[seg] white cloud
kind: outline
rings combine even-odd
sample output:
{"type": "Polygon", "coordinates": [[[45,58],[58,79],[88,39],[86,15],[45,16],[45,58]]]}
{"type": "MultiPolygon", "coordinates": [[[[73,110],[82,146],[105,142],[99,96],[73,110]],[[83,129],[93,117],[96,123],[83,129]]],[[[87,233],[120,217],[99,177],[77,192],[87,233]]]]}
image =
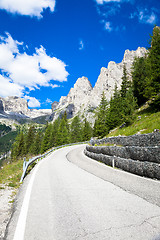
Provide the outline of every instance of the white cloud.
{"type": "Polygon", "coordinates": [[[106,31],[111,32],[112,30],[111,23],[109,22],[105,22],[105,30],[108,30],[106,31]]]}
{"type": "Polygon", "coordinates": [[[136,17],[138,17],[139,22],[141,23],[150,24],[154,24],[156,23],[156,19],[157,17],[153,11],[151,12],[147,11],[149,10],[145,8],[146,9],[143,9],[139,10],[139,9],[135,12],[131,14],[130,18],[133,19],[136,17]]]}
{"type": "Polygon", "coordinates": [[[147,9],[143,9],[145,10],[141,10],[138,15],[138,18],[141,23],[152,24],[154,24],[156,21],[156,15],[152,12],[153,13],[149,13],[147,9]]]}
{"type": "Polygon", "coordinates": [[[27,100],[28,100],[28,106],[32,108],[39,107],[41,106],[40,102],[34,97],[25,96],[24,98],[27,100]]]}
{"type": "Polygon", "coordinates": [[[9,80],[9,78],[6,78],[1,75],[0,76],[0,95],[1,97],[14,96],[22,97],[23,95],[24,88],[21,86],[9,80]]]}
{"type": "Polygon", "coordinates": [[[50,84],[50,87],[55,88],[61,87],[59,86],[61,85],[54,84],[50,84]]]}
{"type": "Polygon", "coordinates": [[[97,4],[102,4],[112,2],[121,2],[121,0],[96,0],[97,4]]]}
{"type": "Polygon", "coordinates": [[[84,44],[83,40],[80,40],[79,45],[79,50],[82,50],[84,48],[84,44]]]}
{"type": "Polygon", "coordinates": [[[51,57],[47,55],[45,50],[42,45],[41,48],[36,50],[36,55],[33,55],[36,57],[39,62],[41,70],[42,69],[47,71],[48,72],[44,73],[45,78],[47,81],[51,79],[56,80],[62,82],[67,80],[68,73],[65,71],[65,67],[66,67],[65,63],[58,59],[54,57],[51,58],[51,57]]]}
{"type": "Polygon", "coordinates": [[[156,16],[152,11],[152,14],[148,17],[149,18],[145,21],[150,24],[155,24],[156,20],[156,16]]]}
{"type": "Polygon", "coordinates": [[[50,103],[54,102],[50,99],[48,97],[46,100],[47,105],[49,103],[50,103]]]}
{"type": "Polygon", "coordinates": [[[50,82],[54,80],[61,82],[67,81],[68,73],[65,68],[66,68],[65,63],[55,57],[51,57],[46,54],[46,50],[42,46],[38,49],[36,49],[34,55],[29,55],[25,52],[21,53],[19,51],[20,44],[23,47],[24,44],[14,40],[12,38],[8,33],[6,37],[0,37],[0,87],[1,87],[0,91],[0,95],[4,97],[9,95],[6,90],[8,85],[8,90],[12,85],[14,90],[12,95],[23,96],[24,92],[33,90],[38,89],[42,86],[55,88],[59,86],[50,82]]]}
{"type": "Polygon", "coordinates": [[[7,11],[8,12],[16,14],[15,13],[22,15],[27,15],[32,17],[34,16],[40,18],[42,17],[42,14],[43,10],[49,8],[51,12],[53,12],[55,7],[55,0],[0,0],[0,9],[3,9],[7,11]]]}

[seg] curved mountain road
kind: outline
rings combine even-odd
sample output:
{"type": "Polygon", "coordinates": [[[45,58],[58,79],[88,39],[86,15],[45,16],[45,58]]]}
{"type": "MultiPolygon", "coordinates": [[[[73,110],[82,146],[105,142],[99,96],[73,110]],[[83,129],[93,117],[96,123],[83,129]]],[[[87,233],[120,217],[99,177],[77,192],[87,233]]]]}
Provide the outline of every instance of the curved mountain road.
{"type": "Polygon", "coordinates": [[[8,240],[87,240],[97,239],[98,240],[151,240],[156,238],[160,233],[160,204],[159,200],[160,188],[160,182],[133,176],[133,175],[116,170],[94,161],[83,155],[83,150],[85,146],[73,146],[60,149],[52,153],[40,162],[36,166],[30,175],[26,177],[15,202],[14,212],[7,228],[5,239],[8,240]],[[139,182],[141,186],[149,186],[149,190],[145,189],[140,195],[139,182]],[[91,170],[92,174],[82,169],[91,170]]]}

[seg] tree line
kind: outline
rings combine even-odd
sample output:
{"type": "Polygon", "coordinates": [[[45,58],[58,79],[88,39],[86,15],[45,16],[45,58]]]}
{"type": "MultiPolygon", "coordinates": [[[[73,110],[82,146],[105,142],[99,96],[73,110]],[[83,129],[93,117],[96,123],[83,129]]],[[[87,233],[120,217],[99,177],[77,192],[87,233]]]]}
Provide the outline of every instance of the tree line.
{"type": "Polygon", "coordinates": [[[50,149],[54,147],[70,143],[74,143],[79,142],[90,140],[90,139],[92,135],[92,128],[89,123],[85,118],[84,122],[81,122],[79,116],[75,116],[70,125],[68,122],[67,115],[65,112],[61,119],[60,118],[56,119],[53,123],[48,123],[45,128],[46,129],[35,128],[35,126],[30,126],[28,130],[26,131],[20,131],[16,138],[11,151],[11,157],[13,161],[23,157],[26,156],[31,156],[41,154],[50,149]]]}

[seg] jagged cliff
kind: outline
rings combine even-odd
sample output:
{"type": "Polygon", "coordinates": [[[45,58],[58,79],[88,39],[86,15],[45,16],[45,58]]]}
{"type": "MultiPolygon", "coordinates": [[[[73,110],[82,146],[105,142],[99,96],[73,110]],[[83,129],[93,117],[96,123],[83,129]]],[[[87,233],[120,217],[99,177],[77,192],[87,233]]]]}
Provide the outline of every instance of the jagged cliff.
{"type": "Polygon", "coordinates": [[[110,100],[112,94],[116,83],[119,90],[122,82],[123,66],[125,64],[129,78],[131,79],[131,67],[135,57],[140,57],[144,56],[148,51],[144,48],[139,48],[135,51],[131,51],[127,50],[125,51],[123,59],[121,63],[116,63],[112,61],[108,63],[108,68],[102,67],[100,74],[94,88],[92,87],[90,81],[85,77],[79,78],[71,89],[68,95],[64,97],[64,96],[61,97],[59,103],[53,103],[54,107],[52,108],[53,114],[53,120],[54,120],[65,111],[67,112],[69,118],[74,116],[79,113],[82,116],[86,117],[91,122],[93,122],[93,115],[92,110],[96,108],[99,104],[101,99],[102,94],[104,91],[107,100],[110,100]]]}

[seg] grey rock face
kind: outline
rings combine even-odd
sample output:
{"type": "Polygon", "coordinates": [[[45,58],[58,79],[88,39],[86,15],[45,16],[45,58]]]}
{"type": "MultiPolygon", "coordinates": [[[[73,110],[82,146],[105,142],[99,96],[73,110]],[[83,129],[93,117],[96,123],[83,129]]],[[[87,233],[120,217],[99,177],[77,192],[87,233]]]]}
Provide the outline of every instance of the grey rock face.
{"type": "Polygon", "coordinates": [[[69,93],[66,97],[64,96],[61,97],[58,105],[54,109],[54,114],[55,112],[54,119],[54,120],[59,116],[61,115],[61,112],[65,112],[69,114],[68,117],[69,118],[74,116],[80,111],[84,108],[91,94],[92,89],[93,89],[90,82],[89,82],[88,78],[84,77],[80,78],[78,78],[78,79],[74,85],[74,87],[70,89],[69,93]]]}
{"type": "Polygon", "coordinates": [[[3,113],[4,111],[3,101],[0,97],[0,113],[3,113]]]}
{"type": "Polygon", "coordinates": [[[7,97],[3,99],[4,109],[5,112],[11,112],[20,113],[26,115],[28,112],[28,105],[27,100],[14,96],[10,96],[12,97],[7,97]]]}

